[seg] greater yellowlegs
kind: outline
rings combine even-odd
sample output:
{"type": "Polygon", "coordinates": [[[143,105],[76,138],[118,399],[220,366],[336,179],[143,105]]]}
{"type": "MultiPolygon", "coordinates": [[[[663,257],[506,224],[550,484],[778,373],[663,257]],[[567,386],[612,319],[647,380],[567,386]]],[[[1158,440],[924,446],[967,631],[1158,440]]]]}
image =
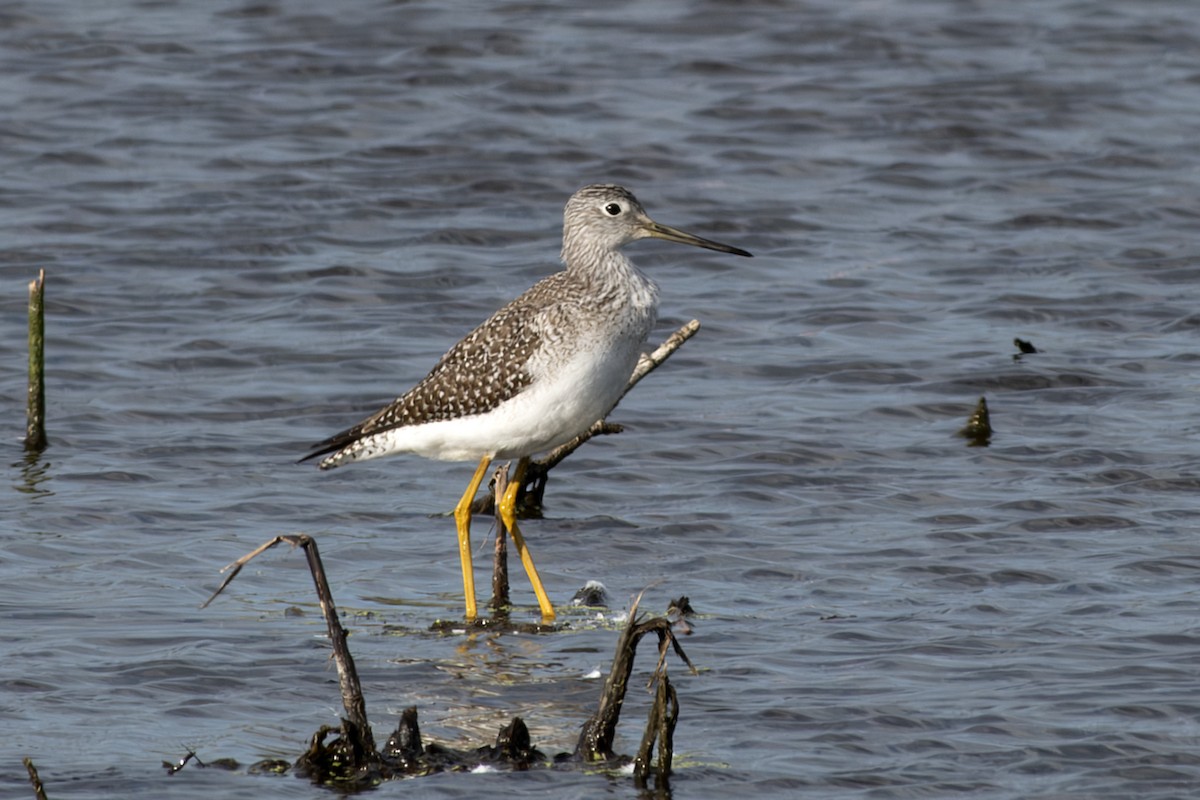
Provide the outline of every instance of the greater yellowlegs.
{"type": "Polygon", "coordinates": [[[589,185],[576,192],[565,205],[561,258],[566,269],[545,278],[496,313],[451,348],[421,382],[374,415],[317,445],[304,460],[327,454],[318,465],[327,470],[346,463],[407,452],[442,460],[478,461],[477,468],[455,511],[468,620],[477,616],[469,532],[470,506],[492,460],[519,458],[511,483],[498,507],[534,589],[544,620],[551,621],[555,615],[515,520],[515,502],[530,456],[564,444],[607,415],[621,397],[657,315],[658,288],[619,251],[623,245],[642,238],[656,238],[744,256],[751,253],[653,222],[630,191],[615,185],[589,185]]]}

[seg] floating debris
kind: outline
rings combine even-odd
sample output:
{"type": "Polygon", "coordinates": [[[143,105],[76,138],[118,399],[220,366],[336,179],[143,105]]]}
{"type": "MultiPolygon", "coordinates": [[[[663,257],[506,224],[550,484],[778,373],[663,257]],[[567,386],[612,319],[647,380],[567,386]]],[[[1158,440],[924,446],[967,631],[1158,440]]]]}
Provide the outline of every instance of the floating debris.
{"type": "Polygon", "coordinates": [[[186,754],[175,763],[164,761],[161,763],[166,770],[168,775],[172,775],[183,769],[190,761],[195,760],[198,767],[203,767],[204,765],[199,759],[194,751],[189,750],[186,754]]]}
{"type": "Polygon", "coordinates": [[[227,758],[218,758],[206,763],[200,760],[195,751],[190,750],[175,763],[165,761],[161,762],[168,775],[173,775],[181,770],[190,762],[199,768],[216,768],[230,771],[238,769],[240,765],[235,759],[227,758]]]}
{"type": "Polygon", "coordinates": [[[1020,352],[1013,355],[1013,361],[1020,361],[1024,355],[1033,354],[1040,352],[1032,342],[1023,340],[1019,338],[1014,338],[1013,342],[1020,352]]]}
{"type": "Polygon", "coordinates": [[[976,407],[965,427],[958,432],[960,436],[968,439],[968,446],[976,446],[985,447],[989,445],[993,430],[990,423],[990,416],[985,397],[980,397],[976,407]]]}
{"type": "Polygon", "coordinates": [[[609,599],[607,589],[603,583],[594,580],[590,580],[575,593],[570,602],[574,606],[598,608],[608,608],[609,599]]]}

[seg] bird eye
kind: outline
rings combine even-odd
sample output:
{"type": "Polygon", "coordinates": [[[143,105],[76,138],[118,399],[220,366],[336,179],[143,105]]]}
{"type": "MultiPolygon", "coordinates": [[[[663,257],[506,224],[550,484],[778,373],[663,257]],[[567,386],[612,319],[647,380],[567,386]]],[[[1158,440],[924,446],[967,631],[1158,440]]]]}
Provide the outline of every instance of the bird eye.
{"type": "Polygon", "coordinates": [[[622,207],[617,203],[609,203],[604,208],[605,212],[611,216],[617,216],[622,213],[622,207]]]}

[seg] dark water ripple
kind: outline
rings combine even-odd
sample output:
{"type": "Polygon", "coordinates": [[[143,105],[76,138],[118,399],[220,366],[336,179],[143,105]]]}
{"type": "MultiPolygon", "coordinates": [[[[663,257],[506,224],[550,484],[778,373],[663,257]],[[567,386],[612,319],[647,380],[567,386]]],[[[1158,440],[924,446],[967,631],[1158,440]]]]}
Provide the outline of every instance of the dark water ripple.
{"type": "MultiPolygon", "coordinates": [[[[190,768],[168,780],[157,765],[195,748],[203,757],[292,758],[316,726],[336,720],[336,686],[302,558],[268,554],[211,609],[198,610],[225,564],[276,533],[304,530],[319,537],[379,729],[415,702],[427,736],[474,746],[519,712],[545,750],[568,749],[599,688],[587,674],[608,660],[614,630],[582,613],[558,636],[465,638],[428,633],[431,621],[458,613],[458,567],[446,518],[468,467],[401,460],[325,474],[291,464],[306,446],[417,381],[451,341],[554,266],[561,204],[579,184],[605,179],[630,184],[657,218],[752,249],[753,261],[641,244],[632,254],[663,287],[662,335],[695,316],[703,331],[615,412],[628,431],[579,451],[551,484],[549,518],[528,528],[545,580],[559,603],[590,577],[605,580],[619,605],[651,582],[650,606],[686,592],[702,614],[687,649],[704,673],[676,679],[682,702],[674,796],[1184,798],[1200,785],[1197,499],[1195,226],[1200,214],[1200,22],[1177,2],[695,3],[437,5],[220,4],[22,3],[0,10],[0,272],[7,289],[0,396],[10,424],[8,497],[0,506],[0,721],[6,733],[0,781],[24,787],[19,756],[33,756],[53,797],[325,796],[302,781],[190,768]],[[50,450],[31,462],[18,443],[24,399],[24,285],[47,268],[50,450]],[[955,434],[984,394],[996,429],[990,448],[969,448],[955,434]],[[1016,336],[1042,351],[1014,359],[1016,336]]],[[[636,796],[627,779],[554,772],[428,778],[418,789],[429,796],[636,796]]],[[[634,751],[646,700],[632,697],[621,748],[634,751]]]]}

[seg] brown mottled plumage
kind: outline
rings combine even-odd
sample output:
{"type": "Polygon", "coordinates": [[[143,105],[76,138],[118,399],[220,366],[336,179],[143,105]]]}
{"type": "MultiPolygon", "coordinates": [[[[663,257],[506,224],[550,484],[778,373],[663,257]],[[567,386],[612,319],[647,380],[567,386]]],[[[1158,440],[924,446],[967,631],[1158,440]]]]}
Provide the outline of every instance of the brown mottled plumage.
{"type": "MultiPolygon", "coordinates": [[[[348,448],[340,461],[355,458],[354,444],[372,435],[396,428],[481,414],[516,396],[532,382],[526,363],[539,346],[541,337],[532,322],[534,309],[552,295],[565,274],[560,272],[538,283],[524,294],[498,311],[444,354],[429,374],[403,396],[360,423],[325,440],[303,460],[348,448]]],[[[338,465],[322,463],[323,469],[338,465]]]]}

